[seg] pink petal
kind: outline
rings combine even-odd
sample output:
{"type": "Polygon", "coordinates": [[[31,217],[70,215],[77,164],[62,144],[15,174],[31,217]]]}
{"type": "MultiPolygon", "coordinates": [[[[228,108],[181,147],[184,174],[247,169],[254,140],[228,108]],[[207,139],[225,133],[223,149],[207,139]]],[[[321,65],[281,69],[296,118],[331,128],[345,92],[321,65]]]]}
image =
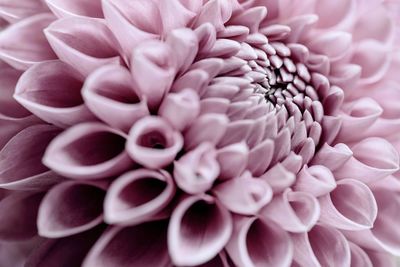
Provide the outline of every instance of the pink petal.
{"type": "Polygon", "coordinates": [[[256,7],[250,8],[240,13],[240,15],[233,17],[229,22],[229,24],[236,25],[242,25],[248,27],[250,30],[250,32],[257,32],[259,28],[260,24],[265,18],[267,15],[267,7],[258,6],[256,7]]]}
{"type": "Polygon", "coordinates": [[[21,77],[16,87],[14,96],[17,101],[33,113],[45,121],[64,128],[83,121],[96,120],[84,104],[81,94],[81,89],[82,85],[81,76],[73,69],[66,64],[58,60],[56,61],[48,61],[37,64],[24,73],[21,77]]]}
{"type": "Polygon", "coordinates": [[[373,194],[367,185],[361,182],[351,179],[344,179],[337,182],[337,187],[329,194],[320,197],[319,202],[321,206],[321,214],[320,221],[325,224],[330,225],[338,229],[357,231],[372,228],[378,212],[376,202],[373,194]]]}
{"type": "Polygon", "coordinates": [[[23,0],[19,1],[7,0],[3,0],[0,4],[0,17],[11,23],[15,23],[17,21],[31,16],[37,14],[48,11],[45,5],[41,0],[23,0]]]}
{"type": "Polygon", "coordinates": [[[130,167],[132,163],[125,149],[126,135],[107,126],[99,123],[86,123],[84,124],[79,124],[67,130],[58,136],[48,147],[43,159],[44,164],[57,172],[69,177],[80,179],[91,179],[109,177],[120,173],[130,167]]]}
{"type": "MultiPolygon", "coordinates": [[[[191,65],[195,59],[197,55],[198,49],[198,44],[199,42],[195,33],[195,32],[186,28],[181,29],[177,29],[172,31],[168,34],[166,42],[173,48],[177,51],[181,51],[178,53],[174,53],[175,59],[177,66],[177,70],[183,74],[191,65]]],[[[160,3],[174,3],[178,5],[179,0],[172,1],[163,1],[160,3]]],[[[166,18],[164,12],[163,13],[162,19],[166,18]]]]}
{"type": "Polygon", "coordinates": [[[216,158],[216,152],[213,146],[209,143],[201,143],[199,146],[183,155],[179,160],[174,162],[174,170],[173,172],[176,183],[182,190],[190,194],[195,194],[202,193],[210,189],[220,173],[220,168],[216,158]]]}
{"type": "Polygon", "coordinates": [[[349,15],[353,15],[352,12],[356,6],[355,1],[341,0],[334,3],[328,0],[316,1],[315,13],[320,17],[317,23],[318,27],[325,28],[334,27],[345,20],[349,15]]]}
{"type": "Polygon", "coordinates": [[[102,222],[103,203],[105,192],[99,185],[86,183],[69,182],[61,183],[54,187],[47,193],[42,202],[39,209],[37,223],[39,234],[41,236],[51,238],[59,238],[72,235],[86,231],[94,227],[102,222]]]}
{"type": "Polygon", "coordinates": [[[44,152],[50,142],[59,132],[58,128],[48,125],[44,125],[43,124],[29,127],[23,130],[13,137],[4,147],[0,152],[0,188],[24,190],[41,189],[46,188],[60,181],[62,179],[50,171],[41,163],[44,152]]]}
{"type": "Polygon", "coordinates": [[[346,145],[342,143],[339,143],[334,146],[332,146],[325,144],[321,147],[314,157],[312,161],[312,165],[322,165],[326,167],[332,171],[336,170],[342,166],[352,157],[353,153],[351,149],[346,145]]]}
{"type": "Polygon", "coordinates": [[[40,14],[30,17],[12,25],[0,33],[0,58],[17,69],[24,70],[28,69],[31,66],[36,63],[56,58],[43,33],[43,29],[47,27],[54,19],[53,15],[49,14],[40,14]]]}
{"type": "MultiPolygon", "coordinates": [[[[354,243],[349,242],[349,244],[351,252],[351,267],[371,267],[375,266],[379,267],[379,265],[373,265],[370,259],[365,251],[354,243]]],[[[383,266],[388,266],[386,265],[385,265],[383,266]]]]}
{"type": "Polygon", "coordinates": [[[88,108],[99,118],[111,126],[122,130],[127,133],[134,123],[141,118],[149,115],[146,99],[143,99],[140,93],[133,85],[133,81],[128,70],[123,67],[115,65],[109,65],[100,68],[92,73],[86,80],[82,91],[82,95],[88,108]]]}
{"type": "Polygon", "coordinates": [[[273,192],[269,185],[261,179],[253,178],[249,172],[245,172],[242,176],[229,180],[220,184],[213,188],[213,192],[226,208],[232,212],[244,215],[254,215],[263,207],[271,201],[273,192]]]}
{"type": "Polygon", "coordinates": [[[107,267],[116,266],[120,267],[139,266],[161,266],[172,267],[168,253],[167,246],[167,221],[156,221],[154,222],[149,222],[126,228],[116,227],[110,227],[100,238],[92,248],[81,266],[86,267],[98,266],[96,267],[107,267]]]}
{"type": "Polygon", "coordinates": [[[281,163],[278,163],[271,168],[265,173],[261,176],[259,178],[264,180],[270,185],[274,192],[274,193],[278,193],[284,191],[286,188],[291,186],[295,181],[296,176],[291,172],[286,169],[281,163]]]}
{"type": "Polygon", "coordinates": [[[396,267],[398,264],[397,258],[390,254],[386,253],[379,252],[371,250],[367,250],[368,256],[372,263],[372,266],[381,267],[396,267]]]}
{"type": "Polygon", "coordinates": [[[136,122],[130,131],[126,148],[132,159],[146,167],[154,169],[165,167],[173,161],[183,145],[183,139],[179,131],[175,131],[163,118],[152,116],[147,116],[136,122]]]}
{"type": "Polygon", "coordinates": [[[0,221],[0,236],[2,240],[25,240],[33,237],[37,235],[36,220],[38,207],[43,197],[43,193],[35,193],[29,192],[27,193],[15,192],[0,201],[0,210],[3,214],[7,214],[7,216],[1,216],[0,221]]]}
{"type": "Polygon", "coordinates": [[[231,266],[224,251],[223,251],[220,253],[215,257],[209,261],[196,267],[229,267],[231,266]]]}
{"type": "Polygon", "coordinates": [[[349,53],[352,42],[352,38],[351,34],[344,32],[334,31],[330,31],[325,33],[321,34],[312,40],[308,45],[311,50],[316,53],[321,54],[328,56],[331,62],[334,62],[339,60],[346,56],[347,53],[349,53]]]}
{"type": "Polygon", "coordinates": [[[105,20],[85,17],[68,17],[70,18],[59,19],[44,30],[48,41],[55,52],[60,59],[80,72],[83,76],[87,76],[96,69],[106,64],[120,64],[121,60],[118,53],[118,45],[111,32],[106,25],[105,20]]]}
{"type": "Polygon", "coordinates": [[[181,0],[171,0],[169,1],[160,1],[158,6],[160,10],[163,29],[164,34],[168,33],[174,29],[186,27],[189,22],[197,15],[193,12],[184,5],[181,0]]]}
{"type": "Polygon", "coordinates": [[[232,232],[232,221],[231,216],[227,210],[218,202],[210,196],[205,195],[203,196],[190,196],[180,202],[173,212],[169,223],[168,234],[168,244],[169,252],[173,262],[177,265],[192,266],[204,263],[212,259],[221,251],[228,241],[232,232]]]}
{"type": "Polygon", "coordinates": [[[104,205],[105,219],[109,224],[134,224],[146,221],[166,206],[171,200],[175,192],[175,185],[169,173],[162,171],[156,171],[144,169],[138,169],[124,174],[118,178],[113,182],[108,190],[104,205]]]}
{"type": "Polygon", "coordinates": [[[257,145],[253,148],[250,150],[247,168],[251,171],[254,176],[260,176],[266,171],[270,164],[273,156],[274,154],[274,142],[270,139],[266,139],[261,143],[257,145]],[[261,162],[260,159],[259,161],[260,157],[264,158],[261,162]]]}
{"type": "Polygon", "coordinates": [[[224,147],[217,151],[217,160],[219,164],[220,168],[220,172],[219,179],[231,179],[240,176],[246,168],[248,160],[248,153],[249,153],[247,145],[243,143],[237,143],[229,146],[224,147]]]}
{"type": "Polygon", "coordinates": [[[234,221],[234,231],[226,247],[227,251],[229,255],[237,266],[255,267],[258,266],[279,267],[290,266],[293,254],[293,246],[288,234],[272,221],[262,219],[258,219],[254,217],[236,217],[234,221]]]}
{"type": "Polygon", "coordinates": [[[310,194],[305,192],[294,192],[287,188],[282,194],[275,195],[271,202],[261,211],[261,216],[262,216],[276,222],[279,225],[286,231],[298,233],[299,232],[307,232],[316,224],[320,214],[320,207],[316,198],[310,194]]]}
{"type": "Polygon", "coordinates": [[[298,175],[296,179],[295,185],[293,187],[295,191],[307,192],[317,197],[327,194],[333,190],[336,186],[336,182],[332,173],[328,168],[322,165],[315,165],[310,167],[304,166],[298,175]]]}
{"type": "Polygon", "coordinates": [[[390,143],[384,139],[372,137],[363,140],[352,147],[351,149],[354,154],[343,166],[333,172],[336,179],[353,178],[368,183],[376,181],[396,172],[399,168],[399,155],[395,148],[390,143]]]}
{"type": "Polygon", "coordinates": [[[101,0],[46,0],[46,3],[51,10],[55,14],[60,18],[64,17],[75,16],[82,16],[102,18],[103,16],[101,4],[101,0]]]}

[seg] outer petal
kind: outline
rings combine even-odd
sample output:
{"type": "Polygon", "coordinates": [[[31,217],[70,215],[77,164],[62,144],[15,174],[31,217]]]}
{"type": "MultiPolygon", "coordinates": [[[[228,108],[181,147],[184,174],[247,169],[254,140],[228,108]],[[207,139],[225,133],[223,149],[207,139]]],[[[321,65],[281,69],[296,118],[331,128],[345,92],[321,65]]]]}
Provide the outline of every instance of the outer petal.
{"type": "Polygon", "coordinates": [[[43,29],[49,25],[54,19],[53,15],[49,14],[40,14],[28,18],[12,25],[0,33],[0,58],[2,59],[14,67],[21,70],[25,70],[36,63],[56,58],[43,33],[43,29]]]}
{"type": "Polygon", "coordinates": [[[164,167],[171,163],[183,146],[183,139],[180,133],[174,130],[163,118],[149,116],[141,119],[134,124],[130,131],[126,148],[130,156],[138,163],[149,168],[156,169],[164,167]]]}
{"type": "Polygon", "coordinates": [[[346,145],[342,143],[339,143],[334,146],[330,146],[329,144],[324,144],[319,150],[314,157],[312,161],[313,166],[318,164],[326,167],[332,171],[336,170],[342,166],[352,157],[353,153],[351,149],[346,145]]]}
{"type": "Polygon", "coordinates": [[[82,83],[80,74],[66,64],[58,60],[56,61],[48,61],[37,64],[24,73],[21,77],[16,87],[14,96],[17,101],[28,109],[33,113],[47,122],[54,124],[63,128],[84,121],[91,120],[95,120],[95,118],[83,103],[81,92],[82,83]]]}
{"type": "Polygon", "coordinates": [[[47,5],[52,11],[55,14],[59,17],[80,16],[97,17],[102,19],[103,15],[101,5],[101,0],[46,0],[47,5]]]}
{"type": "Polygon", "coordinates": [[[103,210],[103,201],[105,194],[104,189],[95,184],[71,182],[64,182],[54,187],[47,193],[42,202],[39,209],[37,224],[39,235],[50,238],[58,238],[73,235],[88,230],[101,223],[103,218],[102,214],[103,210]]]}
{"type": "Polygon", "coordinates": [[[219,164],[220,168],[220,172],[219,179],[231,179],[240,176],[246,168],[248,161],[248,155],[249,151],[247,145],[244,143],[236,143],[238,144],[233,144],[229,146],[224,147],[217,151],[217,160],[219,164]]]}
{"type": "Polygon", "coordinates": [[[144,169],[139,169],[126,173],[113,182],[108,190],[104,205],[105,213],[105,220],[111,224],[134,224],[149,220],[150,217],[154,215],[168,205],[174,195],[176,189],[173,181],[169,173],[164,171],[156,171],[144,169]]]}
{"type": "Polygon", "coordinates": [[[221,251],[228,241],[232,232],[232,221],[231,216],[227,210],[216,200],[209,196],[206,195],[202,196],[190,196],[180,202],[174,211],[171,217],[168,230],[168,244],[169,252],[173,262],[177,265],[192,266],[198,265],[206,262],[212,259],[221,251]]]}
{"type": "Polygon", "coordinates": [[[43,159],[44,164],[57,172],[69,177],[81,179],[89,179],[102,178],[116,175],[130,167],[132,163],[128,155],[125,151],[125,135],[118,131],[110,128],[103,124],[97,123],[86,123],[84,124],[79,124],[67,130],[57,137],[48,147],[43,159]]]}
{"type": "Polygon", "coordinates": [[[92,248],[85,260],[82,266],[87,267],[97,266],[98,267],[119,267],[142,266],[149,266],[172,267],[168,253],[167,246],[167,221],[156,221],[154,222],[149,222],[126,228],[114,227],[108,229],[100,238],[92,248]]]}
{"type": "Polygon", "coordinates": [[[288,234],[272,221],[261,219],[245,217],[236,217],[234,220],[234,231],[229,242],[226,247],[227,251],[229,255],[237,266],[255,267],[258,266],[279,267],[290,266],[293,255],[293,246],[288,234]]]}
{"type": "Polygon", "coordinates": [[[307,192],[317,197],[322,196],[332,191],[336,186],[336,182],[332,173],[328,168],[322,165],[315,165],[310,167],[304,166],[298,175],[294,186],[294,190],[297,191],[307,192]]]}
{"type": "MultiPolygon", "coordinates": [[[[365,251],[361,248],[353,243],[349,242],[349,244],[351,252],[351,267],[371,267],[375,266],[379,267],[379,265],[373,265],[370,258],[369,257],[365,251]]],[[[383,265],[386,266],[388,265],[383,265]]]]}
{"type": "Polygon", "coordinates": [[[133,85],[133,81],[130,74],[126,68],[115,65],[108,65],[110,66],[105,66],[93,72],[86,80],[82,92],[85,103],[92,112],[99,118],[111,126],[115,127],[127,132],[137,120],[149,114],[148,108],[146,104],[146,99],[143,98],[138,90],[133,85]]]}
{"type": "Polygon", "coordinates": [[[0,17],[4,18],[7,22],[13,23],[24,18],[47,11],[45,4],[40,0],[22,0],[16,2],[12,0],[3,0],[0,4],[0,17]]]}

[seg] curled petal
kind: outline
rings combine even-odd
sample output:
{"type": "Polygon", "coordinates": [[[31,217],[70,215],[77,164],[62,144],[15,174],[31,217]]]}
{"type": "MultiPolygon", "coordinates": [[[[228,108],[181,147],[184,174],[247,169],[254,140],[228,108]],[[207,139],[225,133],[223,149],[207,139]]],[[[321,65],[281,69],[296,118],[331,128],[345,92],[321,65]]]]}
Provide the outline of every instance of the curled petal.
{"type": "Polygon", "coordinates": [[[279,195],[275,195],[271,202],[266,206],[265,206],[261,212],[261,216],[262,216],[276,222],[279,225],[286,231],[297,233],[302,232],[307,232],[316,224],[320,214],[320,206],[316,198],[311,194],[304,192],[294,192],[288,189],[279,195]]]}
{"type": "Polygon", "coordinates": [[[215,257],[209,261],[203,264],[196,266],[199,267],[229,267],[231,266],[229,262],[225,252],[223,251],[220,253],[215,257]]]}
{"type": "Polygon", "coordinates": [[[224,23],[228,20],[230,16],[232,11],[231,7],[227,7],[229,1],[212,0],[203,5],[199,13],[197,16],[193,26],[196,28],[201,25],[205,23],[211,23],[215,28],[218,32],[224,28],[224,23]]]}
{"type": "Polygon", "coordinates": [[[79,124],[67,130],[58,136],[48,147],[43,159],[44,164],[57,172],[69,177],[80,179],[89,179],[102,178],[116,175],[128,168],[132,163],[125,149],[126,135],[103,124],[97,123],[86,123],[79,124]]]}
{"type": "Polygon", "coordinates": [[[99,118],[109,125],[120,129],[127,132],[137,120],[150,114],[144,98],[143,100],[139,91],[132,86],[133,82],[130,73],[123,67],[115,65],[109,65],[100,68],[92,73],[86,80],[82,92],[83,97],[88,108],[99,118]]]}
{"type": "Polygon", "coordinates": [[[246,215],[254,215],[263,207],[271,201],[273,192],[269,185],[264,180],[253,178],[248,171],[241,176],[222,183],[213,188],[213,192],[227,209],[235,213],[246,215]]]}
{"type": "Polygon", "coordinates": [[[39,235],[50,238],[58,238],[72,235],[86,231],[101,223],[103,218],[103,202],[105,195],[104,189],[95,184],[72,182],[59,183],[47,193],[42,202],[39,209],[37,223],[39,235]]]}
{"type": "Polygon", "coordinates": [[[387,265],[373,265],[370,258],[364,250],[355,244],[350,242],[349,243],[351,254],[351,267],[364,267],[383,266],[389,266],[387,265]]]}
{"type": "Polygon", "coordinates": [[[220,172],[219,179],[229,179],[237,177],[241,175],[246,168],[248,160],[248,155],[249,151],[247,145],[243,143],[232,144],[232,145],[221,148],[217,153],[217,160],[219,164],[220,168],[220,172]]]}
{"type": "Polygon", "coordinates": [[[3,188],[16,190],[41,189],[48,187],[60,181],[62,179],[50,171],[41,163],[44,152],[50,142],[60,131],[59,129],[53,126],[45,125],[34,125],[23,130],[13,137],[4,147],[0,152],[0,187],[3,188]]]}
{"type": "Polygon", "coordinates": [[[334,67],[331,71],[329,79],[331,83],[336,85],[344,90],[350,94],[352,89],[355,88],[361,76],[361,68],[359,65],[351,64],[339,64],[334,66],[334,67]]]}
{"type": "Polygon", "coordinates": [[[374,196],[368,186],[359,181],[351,179],[344,179],[337,182],[337,187],[329,194],[320,197],[319,202],[321,206],[321,214],[320,221],[325,224],[330,225],[338,229],[350,230],[357,231],[372,228],[373,225],[378,213],[377,206],[374,196]]]}
{"type": "Polygon", "coordinates": [[[353,178],[368,183],[379,180],[395,172],[399,169],[399,155],[395,148],[390,143],[384,139],[372,137],[363,140],[352,147],[353,156],[342,166],[333,172],[336,179],[353,178]]]}
{"type": "Polygon", "coordinates": [[[68,0],[70,1],[62,0],[46,0],[46,3],[53,13],[59,17],[80,16],[94,17],[98,18],[102,18],[103,16],[101,5],[101,0],[68,0]]]}
{"type": "Polygon", "coordinates": [[[12,25],[0,33],[0,58],[11,65],[16,69],[25,70],[36,63],[56,58],[43,33],[43,29],[47,27],[54,19],[54,16],[50,14],[40,14],[28,18],[12,25]]]}
{"type": "Polygon", "coordinates": [[[261,176],[259,178],[264,180],[270,185],[274,192],[274,193],[278,193],[281,192],[292,185],[295,181],[296,176],[291,172],[286,169],[281,163],[278,163],[271,168],[265,173],[261,176]]]}
{"type": "Polygon", "coordinates": [[[317,197],[327,194],[333,190],[336,186],[336,182],[334,177],[331,171],[326,167],[322,165],[315,165],[310,167],[304,166],[297,176],[295,185],[293,187],[295,191],[307,192],[317,197]]]}
{"type": "Polygon", "coordinates": [[[244,266],[249,267],[264,266],[285,267],[291,265],[293,254],[293,246],[288,234],[275,223],[266,219],[258,219],[254,217],[236,217],[234,220],[234,231],[226,247],[227,251],[229,255],[237,266],[244,266]]]}
{"type": "Polygon", "coordinates": [[[16,2],[12,0],[4,0],[0,2],[0,17],[7,21],[11,23],[15,23],[17,21],[31,16],[37,14],[48,11],[44,3],[40,0],[22,0],[16,2]]]}
{"type": "Polygon", "coordinates": [[[232,232],[232,219],[230,214],[218,201],[207,195],[201,196],[190,196],[180,202],[173,212],[169,223],[168,232],[168,244],[169,252],[173,262],[177,265],[192,266],[202,264],[212,259],[221,251],[228,241],[232,232]]]}
{"type": "Polygon", "coordinates": [[[73,67],[80,72],[83,76],[87,76],[97,68],[106,64],[120,64],[121,62],[118,52],[117,42],[110,31],[107,27],[104,20],[84,17],[71,17],[58,20],[50,25],[45,31],[46,36],[51,46],[59,58],[73,67]]]}
{"type": "Polygon", "coordinates": [[[216,156],[216,152],[213,146],[209,143],[203,143],[194,149],[188,152],[177,161],[174,162],[174,177],[177,184],[182,190],[190,194],[202,193],[210,189],[219,175],[220,169],[216,156]]]}
{"type": "Polygon", "coordinates": [[[313,267],[326,266],[350,266],[351,258],[351,254],[348,242],[341,232],[332,227],[320,225],[315,225],[309,233],[292,234],[292,238],[294,250],[294,261],[296,262],[301,266],[313,267]]]}
{"type": "Polygon", "coordinates": [[[173,161],[183,145],[183,138],[179,132],[174,130],[163,118],[149,116],[141,119],[134,124],[129,133],[128,141],[126,147],[127,150],[132,159],[146,167],[154,169],[165,167],[173,161]]]}
{"type": "Polygon", "coordinates": [[[0,201],[0,212],[8,216],[1,216],[0,221],[0,238],[3,240],[24,240],[29,239],[37,235],[36,219],[37,217],[38,208],[43,197],[43,193],[31,193],[33,192],[26,193],[15,192],[0,201]]]}
{"type": "Polygon", "coordinates": [[[332,171],[336,170],[342,166],[352,157],[353,153],[351,149],[346,145],[342,143],[339,143],[334,146],[330,146],[329,144],[324,144],[314,157],[312,161],[312,165],[321,165],[326,167],[332,171]]]}
{"type": "Polygon", "coordinates": [[[174,128],[180,131],[184,130],[187,127],[192,124],[200,112],[200,102],[198,94],[194,91],[190,89],[185,89],[177,93],[170,93],[166,96],[161,105],[159,111],[159,115],[166,119],[174,128]],[[181,114],[178,117],[177,114],[181,114]]]}
{"type": "Polygon", "coordinates": [[[320,35],[316,38],[312,40],[308,46],[310,49],[319,54],[323,54],[329,57],[330,61],[334,62],[339,60],[346,56],[349,51],[352,44],[352,38],[351,34],[344,32],[331,31],[320,35]]]}
{"type": "Polygon", "coordinates": [[[81,94],[82,83],[80,75],[72,68],[66,64],[58,60],[56,61],[48,61],[37,64],[24,73],[21,77],[16,87],[14,96],[17,101],[33,113],[45,121],[54,124],[63,128],[81,122],[95,119],[94,117],[84,104],[81,94]]]}
{"type": "Polygon", "coordinates": [[[106,230],[89,252],[82,265],[84,267],[90,267],[94,266],[101,267],[105,267],[116,266],[120,267],[139,266],[171,266],[167,248],[167,221],[157,221],[153,222],[148,222],[133,226],[124,228],[118,227],[111,227],[106,230]]]}
{"type": "Polygon", "coordinates": [[[104,205],[105,219],[107,223],[114,224],[136,224],[147,220],[166,206],[170,201],[174,195],[175,191],[175,185],[169,173],[162,171],[156,171],[144,169],[138,169],[124,174],[118,178],[113,182],[108,190],[104,205]]]}

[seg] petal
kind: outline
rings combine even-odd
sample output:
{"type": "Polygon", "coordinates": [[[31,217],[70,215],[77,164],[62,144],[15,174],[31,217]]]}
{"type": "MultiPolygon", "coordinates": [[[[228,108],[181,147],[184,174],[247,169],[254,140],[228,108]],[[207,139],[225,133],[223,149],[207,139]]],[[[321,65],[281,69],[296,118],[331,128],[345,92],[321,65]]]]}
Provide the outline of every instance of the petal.
{"type": "Polygon", "coordinates": [[[190,194],[195,194],[202,193],[210,189],[220,173],[220,168],[216,158],[216,152],[212,144],[208,143],[201,143],[199,146],[183,155],[179,160],[174,162],[174,170],[173,172],[175,181],[182,190],[190,194]]]}
{"type": "Polygon", "coordinates": [[[279,225],[286,231],[297,233],[302,232],[307,232],[316,224],[320,214],[320,207],[316,198],[310,194],[305,192],[294,192],[287,188],[281,195],[275,195],[271,202],[261,211],[261,216],[262,216],[276,222],[279,225]]]}
{"type": "Polygon", "coordinates": [[[351,149],[346,145],[342,143],[339,143],[334,146],[331,146],[325,143],[316,154],[313,159],[312,162],[313,165],[321,165],[326,167],[332,171],[336,170],[342,166],[352,157],[353,153],[351,149]]]}
{"type": "Polygon", "coordinates": [[[121,60],[118,53],[118,45],[111,32],[107,27],[104,20],[85,17],[71,17],[60,19],[53,23],[45,30],[45,34],[51,46],[59,58],[66,63],[70,65],[86,77],[97,68],[106,64],[120,64],[121,60]]]}
{"type": "Polygon", "coordinates": [[[371,250],[367,250],[368,256],[372,263],[372,266],[381,267],[396,267],[398,264],[397,257],[393,257],[393,255],[386,253],[379,252],[371,250]]]}
{"type": "Polygon", "coordinates": [[[59,238],[72,235],[86,231],[94,227],[102,222],[103,202],[105,195],[104,189],[94,184],[89,184],[74,182],[65,182],[57,185],[50,190],[43,199],[39,209],[37,223],[39,234],[41,236],[51,238],[59,238]]]}
{"type": "Polygon", "coordinates": [[[45,121],[56,125],[63,128],[76,124],[83,121],[92,120],[96,119],[85,106],[81,94],[82,83],[80,75],[73,69],[66,64],[58,60],[56,61],[48,61],[37,64],[25,72],[21,77],[16,87],[14,96],[17,101],[33,113],[45,121]]]}
{"type": "Polygon", "coordinates": [[[169,252],[173,262],[177,265],[192,266],[204,263],[212,259],[221,251],[228,241],[232,231],[232,221],[231,216],[227,210],[218,202],[210,196],[205,195],[203,196],[190,196],[180,202],[172,214],[169,225],[168,232],[168,244],[169,252]]]}
{"type": "Polygon", "coordinates": [[[384,139],[372,137],[363,140],[352,147],[353,156],[341,167],[333,172],[336,179],[353,178],[368,183],[379,180],[395,172],[399,169],[399,156],[396,150],[389,142],[384,139]]]}
{"type": "Polygon", "coordinates": [[[307,192],[317,197],[327,194],[333,190],[336,186],[336,182],[332,173],[328,168],[322,165],[315,165],[310,167],[304,166],[303,168],[297,176],[295,185],[293,187],[295,191],[307,192]]]}
{"type": "Polygon", "coordinates": [[[148,108],[145,99],[143,99],[139,91],[133,87],[133,81],[128,70],[123,67],[115,65],[109,65],[100,68],[92,73],[86,80],[82,91],[82,95],[88,108],[99,118],[111,126],[122,130],[127,133],[134,123],[141,118],[149,115],[148,108]]]}
{"type": "Polygon", "coordinates": [[[156,171],[144,169],[138,169],[124,174],[118,178],[113,182],[108,190],[104,205],[105,221],[110,224],[134,224],[149,220],[154,215],[168,205],[175,193],[175,186],[170,174],[164,171],[156,171]]]}
{"type": "Polygon", "coordinates": [[[237,143],[229,146],[224,147],[217,151],[217,160],[219,164],[220,168],[220,172],[219,179],[229,179],[237,177],[241,175],[246,168],[248,160],[248,155],[249,151],[247,145],[243,143],[237,143]]]}
{"type": "Polygon", "coordinates": [[[126,147],[127,150],[132,159],[146,167],[153,169],[156,169],[164,167],[171,163],[183,146],[183,139],[180,132],[176,131],[162,118],[153,116],[149,116],[141,119],[134,124],[129,133],[128,141],[126,147]]]}
{"type": "Polygon", "coordinates": [[[361,182],[351,179],[344,179],[337,182],[337,187],[329,194],[320,197],[319,202],[321,206],[321,212],[320,221],[326,225],[330,225],[338,229],[357,231],[372,228],[373,225],[378,213],[377,206],[374,196],[368,186],[361,182]]]}
{"type": "Polygon", "coordinates": [[[28,18],[12,25],[0,33],[0,58],[17,69],[24,70],[28,69],[31,66],[36,63],[56,58],[43,33],[43,29],[47,27],[54,19],[53,15],[49,14],[40,14],[28,18]]]}
{"type": "Polygon", "coordinates": [[[264,180],[270,185],[274,192],[274,193],[278,193],[284,191],[286,188],[291,186],[295,181],[296,176],[291,172],[286,169],[283,164],[279,163],[278,163],[271,168],[265,173],[261,176],[259,178],[264,180]]]}
{"type": "Polygon", "coordinates": [[[322,54],[328,56],[331,62],[334,62],[339,60],[346,56],[347,53],[349,53],[352,42],[352,35],[346,32],[333,31],[329,31],[329,32],[321,34],[317,37],[313,39],[308,46],[312,51],[318,54],[322,54]]]}
{"type": "Polygon", "coordinates": [[[0,17],[11,23],[15,23],[17,21],[31,16],[37,14],[47,11],[45,4],[40,0],[23,0],[16,2],[12,0],[3,0],[0,4],[0,17]]]}
{"type": "Polygon", "coordinates": [[[251,171],[254,176],[259,176],[263,174],[267,169],[270,165],[272,158],[274,154],[274,142],[270,139],[265,139],[265,140],[250,150],[247,168],[251,171]],[[262,158],[262,160],[259,159],[262,158]]]}
{"type": "MultiPolygon", "coordinates": [[[[380,265],[373,265],[370,258],[368,256],[366,252],[361,248],[353,243],[349,242],[349,244],[351,252],[351,267],[370,267],[377,266],[377,267],[380,265]]],[[[388,265],[383,265],[386,266],[388,265]]]]}
{"type": "Polygon", "coordinates": [[[44,152],[51,140],[60,132],[59,129],[53,126],[41,124],[29,127],[23,130],[13,137],[4,147],[0,152],[0,187],[3,188],[15,190],[24,190],[41,189],[46,188],[60,181],[62,179],[50,171],[41,163],[44,152]]]}
{"type": "Polygon", "coordinates": [[[82,16],[102,18],[103,16],[101,5],[101,0],[67,0],[69,1],[63,0],[46,0],[46,3],[51,10],[55,14],[59,17],[82,16]]]}
{"type": "Polygon", "coordinates": [[[58,136],[48,147],[43,159],[44,164],[57,172],[69,177],[80,179],[91,179],[109,177],[120,173],[130,167],[132,163],[128,155],[125,151],[126,136],[122,133],[99,123],[86,123],[84,124],[79,124],[67,130],[58,136]]]}
{"type": "Polygon", "coordinates": [[[258,219],[254,217],[236,217],[234,220],[234,231],[226,247],[227,251],[229,255],[237,266],[244,266],[248,267],[263,266],[279,267],[290,266],[293,254],[293,246],[288,234],[272,221],[262,219],[258,219]]]}
{"type": "Polygon", "coordinates": [[[335,27],[349,16],[355,7],[355,1],[351,1],[345,0],[337,1],[334,3],[328,0],[316,1],[315,13],[320,17],[317,23],[318,27],[324,28],[335,27]]]}
{"type": "Polygon", "coordinates": [[[250,120],[239,120],[231,122],[228,125],[225,133],[218,144],[218,147],[222,147],[237,143],[247,139],[247,138],[250,134],[253,127],[254,121],[250,120]]]}
{"type": "Polygon", "coordinates": [[[186,27],[189,22],[197,15],[189,9],[179,0],[171,0],[169,1],[160,1],[158,7],[160,10],[163,29],[164,34],[168,33],[174,29],[186,27]]]}
{"type": "Polygon", "coordinates": [[[31,193],[33,192],[25,193],[15,192],[0,201],[0,212],[3,214],[7,214],[7,216],[1,216],[0,221],[0,238],[3,240],[25,240],[33,237],[37,235],[36,220],[38,208],[43,197],[43,193],[31,193]]]}
{"type": "Polygon", "coordinates": [[[245,215],[255,215],[263,207],[271,201],[273,192],[269,185],[264,180],[253,178],[249,172],[245,172],[242,176],[231,179],[218,185],[213,188],[213,192],[216,196],[227,209],[235,213],[245,215]]]}
{"type": "Polygon", "coordinates": [[[116,227],[110,227],[100,238],[92,248],[83,263],[82,267],[90,267],[94,266],[101,267],[114,267],[143,266],[171,266],[167,248],[167,221],[156,221],[154,222],[149,222],[126,228],[116,227]]]}

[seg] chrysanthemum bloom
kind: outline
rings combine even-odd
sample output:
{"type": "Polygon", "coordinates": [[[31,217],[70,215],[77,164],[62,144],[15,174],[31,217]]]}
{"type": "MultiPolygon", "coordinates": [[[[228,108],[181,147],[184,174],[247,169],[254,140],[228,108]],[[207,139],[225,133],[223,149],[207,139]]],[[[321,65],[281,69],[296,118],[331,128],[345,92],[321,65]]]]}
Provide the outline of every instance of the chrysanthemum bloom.
{"type": "Polygon", "coordinates": [[[0,205],[0,263],[6,267],[22,266],[33,267],[223,266],[254,267],[264,266],[345,267],[392,266],[395,255],[400,256],[400,182],[398,177],[400,140],[400,62],[399,1],[365,0],[132,0],[0,0],[0,87],[0,183],[2,198],[0,205]]]}

